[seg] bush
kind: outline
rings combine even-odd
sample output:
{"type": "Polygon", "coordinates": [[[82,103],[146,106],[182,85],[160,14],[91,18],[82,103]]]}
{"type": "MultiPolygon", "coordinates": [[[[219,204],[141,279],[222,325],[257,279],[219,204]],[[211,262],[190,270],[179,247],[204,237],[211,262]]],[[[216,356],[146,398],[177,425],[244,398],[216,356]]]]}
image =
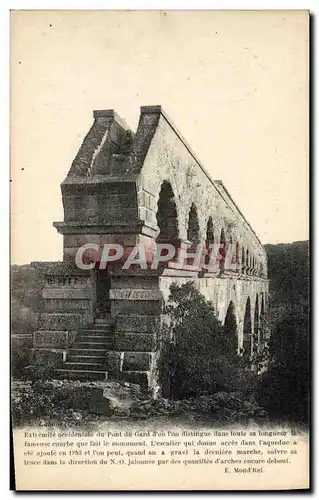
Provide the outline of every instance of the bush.
{"type": "Polygon", "coordinates": [[[225,330],[221,323],[216,317],[213,306],[195,288],[193,284],[189,282],[180,286],[172,283],[166,311],[170,320],[169,324],[164,324],[160,332],[158,341],[159,359],[159,376],[164,396],[170,396],[174,398],[181,398],[222,391],[251,391],[255,381],[255,377],[246,365],[244,360],[237,355],[237,335],[225,330]]]}

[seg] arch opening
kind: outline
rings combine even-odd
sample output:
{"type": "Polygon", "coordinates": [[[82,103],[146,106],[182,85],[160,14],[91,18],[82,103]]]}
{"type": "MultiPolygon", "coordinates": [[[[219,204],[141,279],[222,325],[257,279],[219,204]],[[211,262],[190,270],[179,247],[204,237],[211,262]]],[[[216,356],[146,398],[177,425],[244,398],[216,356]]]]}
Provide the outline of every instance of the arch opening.
{"type": "Polygon", "coordinates": [[[210,216],[207,223],[206,238],[206,248],[210,248],[209,247],[210,244],[214,244],[214,228],[213,224],[212,217],[210,216]]]}
{"type": "Polygon", "coordinates": [[[256,294],[255,308],[254,315],[254,328],[253,347],[253,351],[255,352],[259,352],[258,348],[260,344],[260,322],[259,305],[258,294],[256,294]]]}
{"type": "Polygon", "coordinates": [[[252,341],[251,308],[251,302],[249,296],[246,302],[244,318],[243,339],[243,356],[248,359],[250,359],[251,355],[252,341]]]}
{"type": "Polygon", "coordinates": [[[236,259],[235,255],[235,251],[233,247],[233,239],[230,235],[228,244],[226,247],[226,266],[232,269],[232,267],[235,263],[235,259],[236,259]]]}
{"type": "Polygon", "coordinates": [[[246,269],[245,256],[245,250],[243,246],[242,248],[242,254],[241,258],[242,270],[242,274],[244,274],[246,269]]]}
{"type": "Polygon", "coordinates": [[[226,262],[230,265],[230,269],[233,271],[238,271],[239,261],[239,244],[237,241],[235,245],[235,243],[232,236],[230,236],[228,247],[228,250],[229,254],[226,254],[226,262]]]}
{"type": "Polygon", "coordinates": [[[192,204],[189,213],[188,223],[187,238],[190,241],[194,243],[198,242],[199,238],[199,226],[198,215],[196,206],[193,202],[192,204]]]}
{"type": "Polygon", "coordinates": [[[236,243],[235,252],[235,262],[237,266],[237,268],[239,268],[240,262],[240,249],[239,242],[236,243]]]}
{"type": "Polygon", "coordinates": [[[250,256],[248,248],[246,251],[246,274],[250,274],[250,256]]]}
{"type": "Polygon", "coordinates": [[[210,216],[207,223],[206,236],[206,243],[205,241],[206,247],[205,264],[209,265],[211,254],[212,254],[212,250],[209,246],[214,244],[214,229],[212,217],[210,216]]]}
{"type": "Polygon", "coordinates": [[[156,216],[157,222],[160,232],[158,236],[156,241],[160,243],[175,243],[178,239],[179,235],[178,228],[178,220],[177,211],[174,194],[171,185],[168,181],[164,181],[161,186],[161,188],[158,203],[158,208],[156,216]]]}
{"type": "Polygon", "coordinates": [[[221,274],[223,272],[224,272],[225,267],[226,253],[226,240],[224,228],[222,228],[221,231],[220,235],[219,252],[219,266],[221,274]]]}

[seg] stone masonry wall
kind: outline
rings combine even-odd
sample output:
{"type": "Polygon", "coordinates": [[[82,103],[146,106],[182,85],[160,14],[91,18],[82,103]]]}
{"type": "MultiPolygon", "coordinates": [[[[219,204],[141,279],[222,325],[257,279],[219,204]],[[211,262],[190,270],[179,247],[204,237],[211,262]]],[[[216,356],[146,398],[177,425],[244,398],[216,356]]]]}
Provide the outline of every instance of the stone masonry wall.
{"type": "Polygon", "coordinates": [[[31,361],[38,363],[51,363],[56,366],[60,365],[66,360],[67,352],[75,339],[78,328],[93,322],[94,289],[92,285],[92,279],[90,274],[59,262],[52,262],[48,263],[33,263],[44,276],[45,284],[42,295],[43,311],[39,317],[38,330],[33,333],[33,348],[31,354],[31,361]]]}

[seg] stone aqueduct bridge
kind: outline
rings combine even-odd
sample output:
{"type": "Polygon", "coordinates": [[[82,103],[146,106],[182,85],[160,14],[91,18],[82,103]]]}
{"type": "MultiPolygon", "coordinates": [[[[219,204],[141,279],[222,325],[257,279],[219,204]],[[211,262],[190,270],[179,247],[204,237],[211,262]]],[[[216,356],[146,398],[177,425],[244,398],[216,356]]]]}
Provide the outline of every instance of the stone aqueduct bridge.
{"type": "Polygon", "coordinates": [[[156,331],[162,317],[163,307],[172,282],[184,283],[192,279],[201,293],[212,302],[220,319],[226,327],[225,334],[234,334],[239,351],[249,356],[263,339],[268,290],[266,253],[257,236],[231,197],[221,181],[213,181],[185,140],[160,106],[142,106],[137,132],[133,134],[122,119],[112,110],[94,111],[94,122],[82,144],[61,187],[64,210],[64,221],[53,224],[63,236],[63,262],[34,263],[45,275],[45,286],[43,292],[44,312],[40,314],[39,330],[34,333],[33,363],[53,362],[58,368],[56,373],[77,377],[99,377],[107,371],[110,375],[152,386],[154,381],[156,331]],[[218,243],[225,248],[230,244],[235,245],[232,270],[222,261],[218,272],[210,272],[204,260],[195,270],[180,269],[172,262],[155,270],[130,268],[124,271],[119,261],[105,270],[83,270],[74,265],[74,256],[78,248],[87,243],[101,245],[106,243],[123,245],[127,250],[140,243],[147,248],[154,246],[154,242],[169,242],[178,247],[184,242],[188,244],[203,243],[206,247],[212,243],[218,243]]]}

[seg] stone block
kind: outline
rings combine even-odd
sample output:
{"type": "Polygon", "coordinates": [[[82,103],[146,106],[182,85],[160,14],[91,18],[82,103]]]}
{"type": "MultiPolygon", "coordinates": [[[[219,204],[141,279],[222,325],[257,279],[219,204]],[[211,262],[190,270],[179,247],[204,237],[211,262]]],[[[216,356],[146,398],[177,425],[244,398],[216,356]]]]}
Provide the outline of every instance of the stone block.
{"type": "Polygon", "coordinates": [[[73,271],[73,274],[45,274],[45,289],[85,289],[89,287],[91,282],[91,278],[88,271],[82,270],[79,268],[75,268],[77,272],[73,271]],[[87,274],[78,274],[81,272],[87,274]]]}
{"type": "Polygon", "coordinates": [[[88,243],[92,244],[96,244],[102,247],[105,244],[119,244],[125,247],[125,246],[134,247],[136,243],[137,239],[137,235],[131,234],[74,234],[70,235],[65,233],[64,238],[64,247],[77,249],[83,245],[88,243]]]}
{"type": "Polygon", "coordinates": [[[65,287],[61,288],[46,287],[43,291],[43,298],[46,299],[90,299],[92,296],[92,291],[87,288],[69,288],[65,287]]]}
{"type": "Polygon", "coordinates": [[[150,352],[154,350],[156,345],[156,338],[155,334],[135,333],[121,333],[120,335],[116,336],[115,341],[115,346],[116,350],[121,351],[143,351],[150,352]]]}
{"type": "Polygon", "coordinates": [[[151,364],[151,357],[152,357],[151,353],[145,352],[124,352],[124,357],[122,371],[149,371],[151,364]]]}
{"type": "Polygon", "coordinates": [[[143,275],[145,276],[134,276],[126,275],[116,276],[116,275],[112,277],[112,291],[115,291],[117,289],[141,289],[154,290],[158,290],[158,276],[143,275]]]}
{"type": "Polygon", "coordinates": [[[106,353],[106,362],[107,370],[109,374],[114,376],[118,376],[121,371],[123,362],[123,353],[121,352],[110,351],[106,353]]]}
{"type": "Polygon", "coordinates": [[[83,324],[83,316],[79,313],[41,313],[39,316],[39,329],[48,330],[55,330],[53,331],[61,330],[65,330],[67,331],[72,330],[76,330],[79,325],[83,324]]]}
{"type": "Polygon", "coordinates": [[[91,300],[81,299],[57,299],[47,298],[43,299],[44,307],[47,312],[57,312],[55,313],[62,312],[76,312],[83,311],[89,313],[91,309],[91,300]]]}
{"type": "Polygon", "coordinates": [[[158,316],[142,315],[117,315],[116,320],[116,332],[136,332],[140,333],[144,332],[149,334],[154,333],[159,330],[160,323],[160,319],[158,316]]]}
{"type": "Polygon", "coordinates": [[[159,290],[141,289],[120,288],[116,289],[110,289],[110,299],[117,300],[122,300],[143,301],[147,302],[154,301],[162,301],[162,294],[159,290]]]}
{"type": "Polygon", "coordinates": [[[76,331],[58,331],[50,330],[46,331],[42,330],[34,332],[33,337],[33,344],[34,348],[60,348],[67,347],[75,340],[76,331]]]}
{"type": "Polygon", "coordinates": [[[67,350],[65,349],[36,348],[32,348],[30,354],[30,362],[34,365],[41,364],[45,364],[57,366],[62,365],[66,360],[67,350]]]}
{"type": "Polygon", "coordinates": [[[122,315],[129,315],[133,314],[140,315],[160,315],[162,310],[162,301],[155,301],[139,300],[141,301],[133,300],[111,300],[111,312],[113,316],[122,315]]]}
{"type": "MultiPolygon", "coordinates": [[[[137,216],[137,212],[136,208],[116,207],[109,205],[108,206],[104,206],[104,210],[100,212],[96,212],[99,218],[100,223],[104,224],[108,223],[109,224],[120,225],[126,222],[132,222],[132,221],[136,223],[138,221],[137,216]]],[[[78,214],[74,214],[76,219],[78,218],[78,214]]],[[[85,216],[85,220],[89,220],[89,218],[85,216]]]]}

